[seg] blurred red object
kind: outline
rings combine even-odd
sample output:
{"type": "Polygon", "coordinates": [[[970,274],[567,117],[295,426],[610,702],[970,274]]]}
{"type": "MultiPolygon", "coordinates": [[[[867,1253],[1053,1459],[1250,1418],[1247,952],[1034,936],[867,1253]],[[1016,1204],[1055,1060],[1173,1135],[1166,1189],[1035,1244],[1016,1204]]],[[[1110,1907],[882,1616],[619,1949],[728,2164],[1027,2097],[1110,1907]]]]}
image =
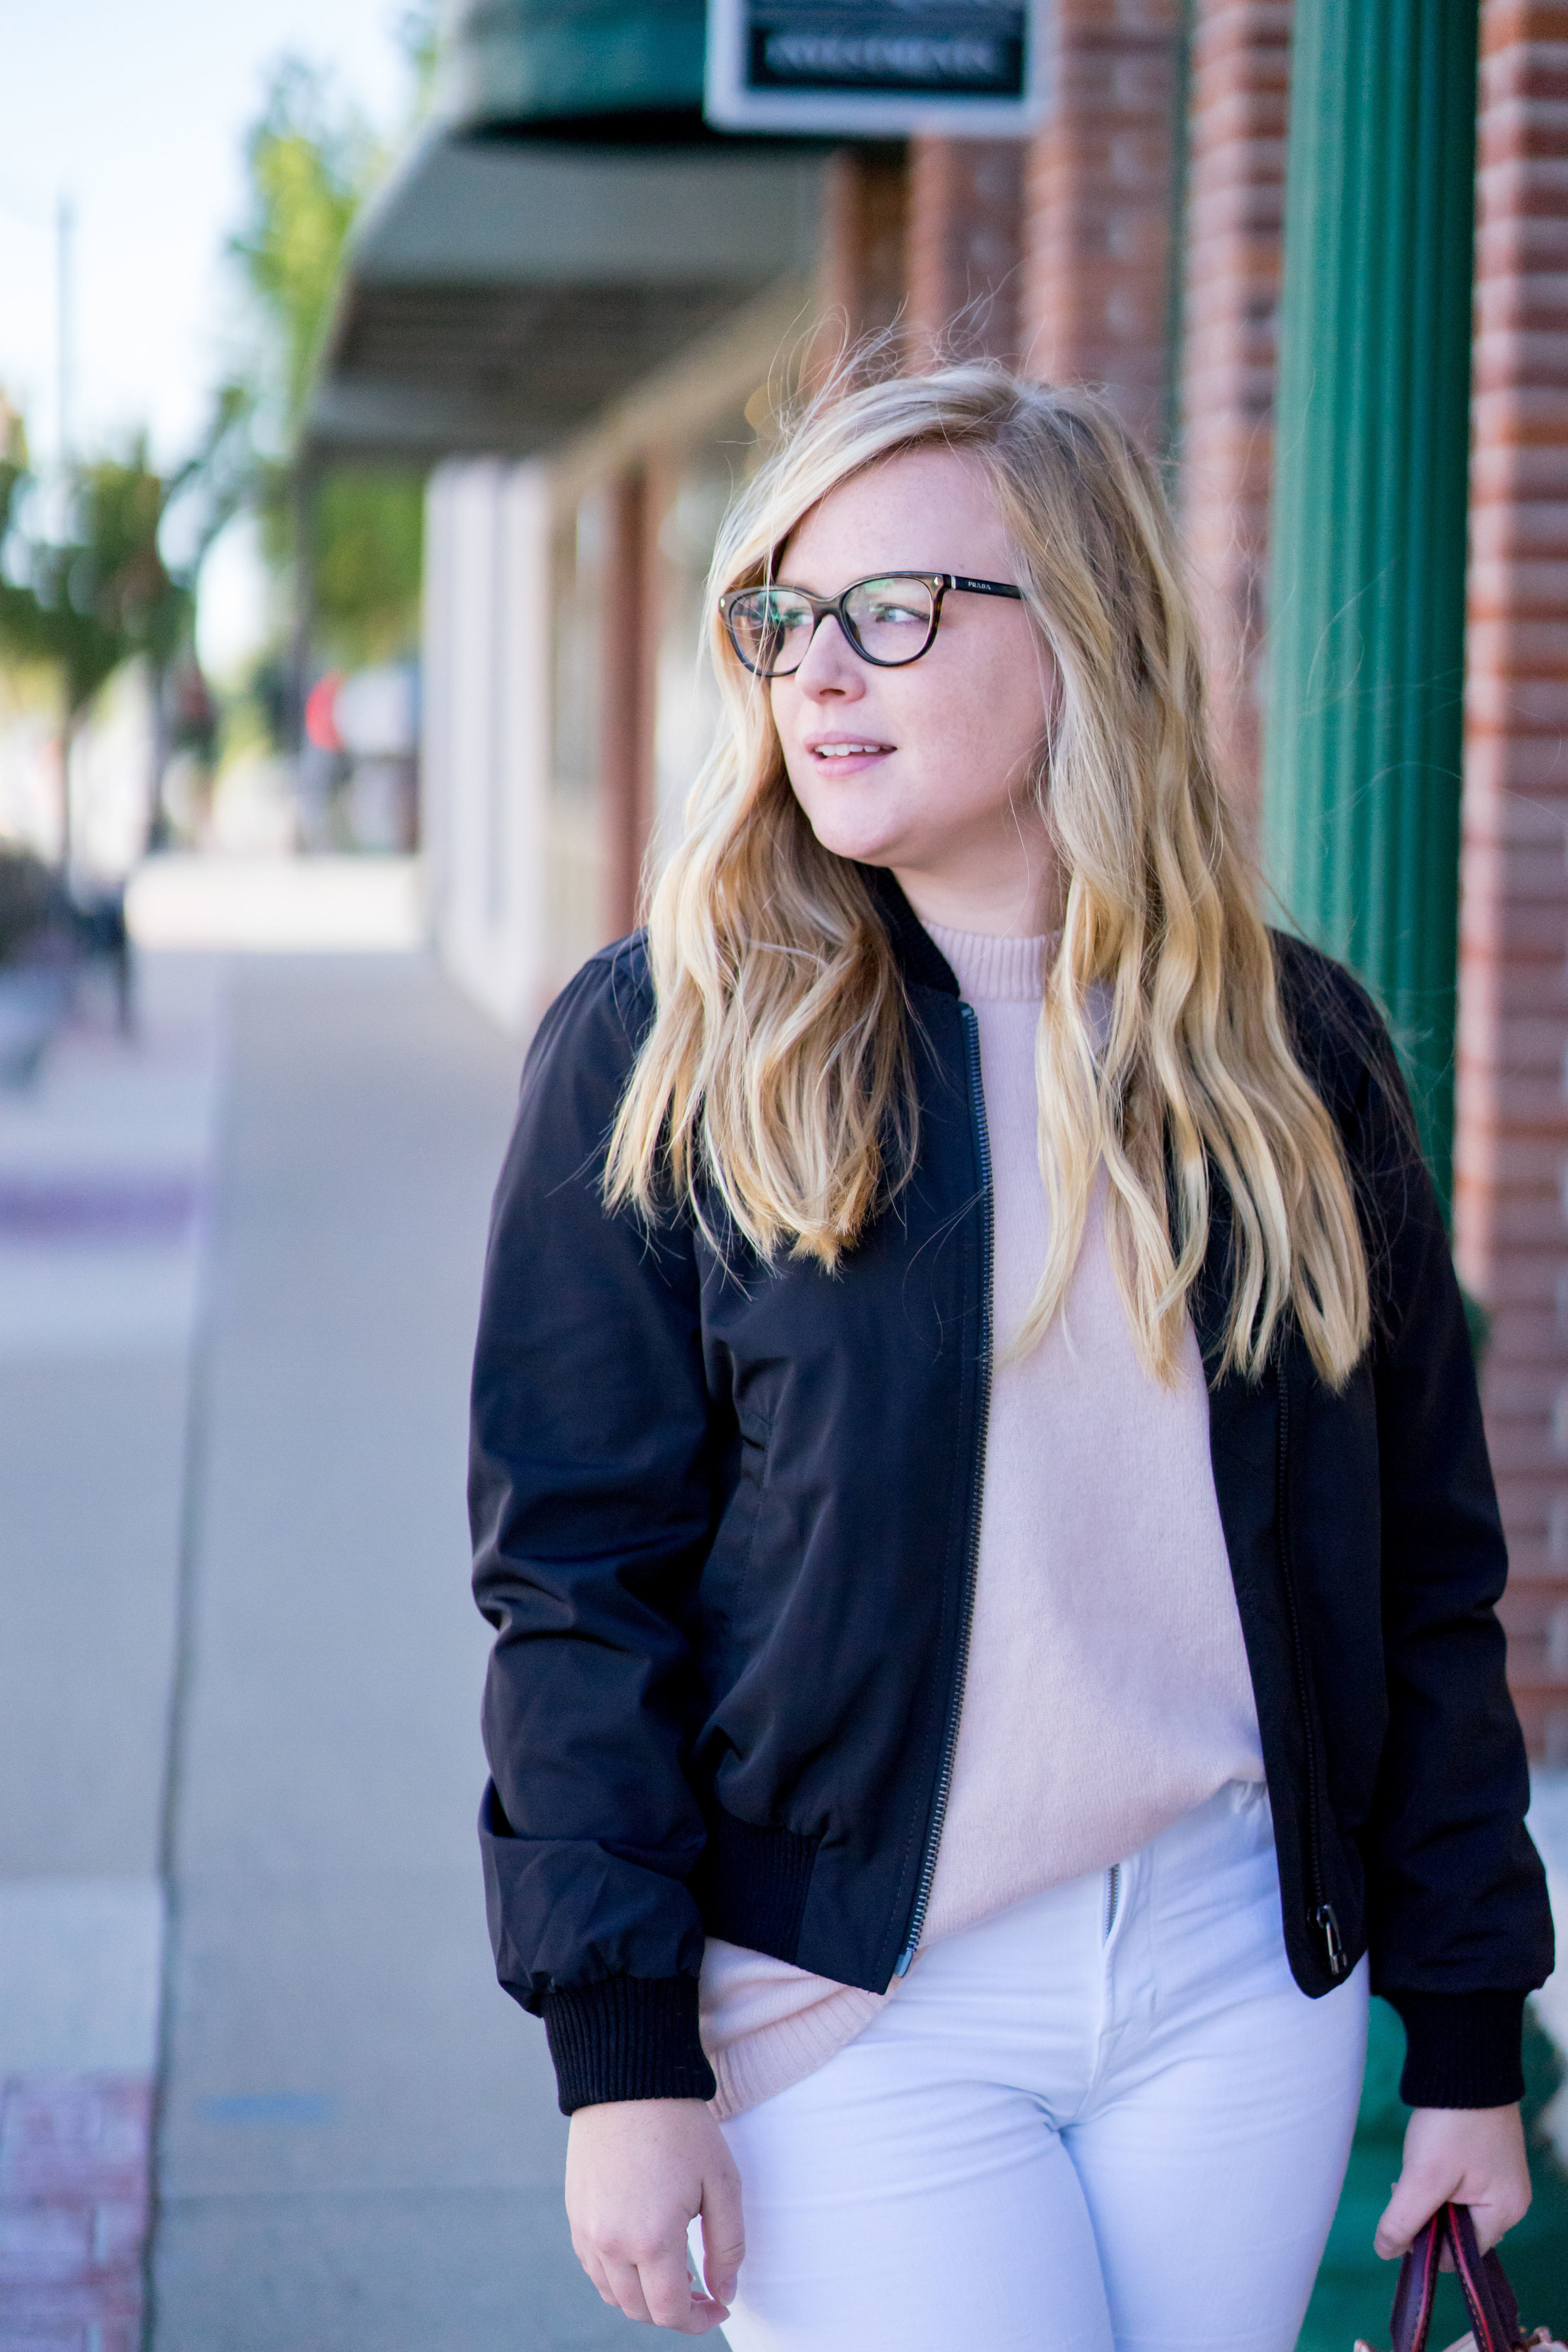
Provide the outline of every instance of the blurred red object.
{"type": "Polygon", "coordinates": [[[341,751],[344,747],[338,730],[335,708],[338,693],[344,682],[343,673],[334,671],[323,675],[310,689],[305,703],[304,723],[307,739],[312,746],[328,751],[341,751]]]}

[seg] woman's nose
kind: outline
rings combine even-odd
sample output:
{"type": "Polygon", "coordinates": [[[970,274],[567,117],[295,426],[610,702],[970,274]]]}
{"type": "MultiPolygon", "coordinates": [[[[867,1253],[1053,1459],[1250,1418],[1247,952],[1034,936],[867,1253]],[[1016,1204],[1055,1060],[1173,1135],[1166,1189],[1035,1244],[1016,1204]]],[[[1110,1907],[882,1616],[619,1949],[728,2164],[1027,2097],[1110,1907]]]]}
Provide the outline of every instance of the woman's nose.
{"type": "Polygon", "coordinates": [[[812,698],[838,695],[856,699],[864,690],[863,667],[849,646],[836,614],[826,614],[815,632],[805,657],[795,676],[799,688],[812,698]]]}

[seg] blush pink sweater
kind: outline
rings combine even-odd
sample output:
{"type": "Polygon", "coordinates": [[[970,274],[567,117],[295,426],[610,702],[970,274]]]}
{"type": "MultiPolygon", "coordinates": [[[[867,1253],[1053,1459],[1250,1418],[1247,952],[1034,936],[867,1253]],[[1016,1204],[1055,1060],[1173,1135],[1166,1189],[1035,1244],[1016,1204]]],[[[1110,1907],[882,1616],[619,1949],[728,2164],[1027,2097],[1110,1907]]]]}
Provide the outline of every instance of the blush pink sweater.
{"type": "MultiPolygon", "coordinates": [[[[1113,1277],[1104,1233],[1105,1174],[1096,1186],[1065,1314],[1026,1357],[1008,1354],[1039,1282],[1049,1218],[1038,1160],[1034,1045],[1049,941],[970,935],[930,926],[979,1021],[983,1083],[994,1170],[995,1364],[986,1447],[971,1646],[953,1774],[921,1945],[956,1932],[1026,1896],[1123,1859],[1230,1780],[1264,1779],[1257,1717],[1212,1477],[1205,1381],[1190,1328],[1176,1388],[1162,1389],[1141,1367],[1113,1277]]],[[[819,1979],[766,1956],[710,1940],[700,1977],[701,2036],[718,2081],[717,2114],[731,2116],[803,2078],[854,2038],[889,1997],[819,1979]]]]}

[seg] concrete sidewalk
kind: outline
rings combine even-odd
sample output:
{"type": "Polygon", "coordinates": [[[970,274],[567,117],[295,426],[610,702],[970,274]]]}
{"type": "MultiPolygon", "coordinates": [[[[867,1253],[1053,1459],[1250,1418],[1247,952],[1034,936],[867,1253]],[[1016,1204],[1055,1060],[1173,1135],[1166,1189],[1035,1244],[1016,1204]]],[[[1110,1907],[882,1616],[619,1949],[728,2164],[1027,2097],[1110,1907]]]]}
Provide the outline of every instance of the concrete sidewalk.
{"type": "Polygon", "coordinates": [[[467,1377],[489,1202],[514,1102],[520,1051],[458,998],[422,952],[377,953],[356,933],[352,953],[144,954],[142,1029],[129,1044],[88,1020],[58,1040],[34,1090],[0,1099],[0,2352],[137,2352],[145,2321],[156,2352],[607,2352],[637,2334],[602,2305],[572,2256],[560,2198],[563,2137],[540,2028],[498,1990],[489,1958],[474,1823],[483,1771],[477,1713],[488,1636],[468,1599],[463,1496],[467,1377]],[[142,2262],[155,2090],[162,2116],[146,2311],[142,2262]]]}
{"type": "Polygon", "coordinates": [[[0,1095],[0,2344],[134,2352],[142,2317],[141,2265],[162,1961],[162,1846],[168,1720],[175,1648],[191,1346],[216,1111],[222,1006],[222,972],[209,958],[145,966],[136,1034],[121,1039],[90,998],[52,1049],[36,1084],[0,1095]]]}
{"type": "Polygon", "coordinates": [[[603,2307],[572,2257],[560,2198],[563,2138],[541,2032],[495,1987],[486,1936],[473,1822],[483,1769],[476,1719],[487,1638],[467,1593],[463,1491],[466,1386],[487,1211],[515,1095],[518,1051],[459,1001],[422,956],[236,959],[229,978],[226,1098],[192,1473],[188,1648],[176,1720],[164,2102],[153,2288],[157,2352],[496,2352],[619,2345],[632,2331],[603,2307]]]}

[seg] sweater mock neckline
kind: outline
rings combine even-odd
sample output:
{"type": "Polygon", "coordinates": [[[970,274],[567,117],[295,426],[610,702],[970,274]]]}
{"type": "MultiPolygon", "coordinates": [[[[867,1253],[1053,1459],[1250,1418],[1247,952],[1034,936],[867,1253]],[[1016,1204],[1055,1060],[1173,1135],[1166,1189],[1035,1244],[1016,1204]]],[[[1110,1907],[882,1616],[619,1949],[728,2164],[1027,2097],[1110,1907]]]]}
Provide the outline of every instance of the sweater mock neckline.
{"type": "Polygon", "coordinates": [[[1060,932],[1021,938],[970,933],[933,923],[923,926],[952,970],[963,995],[973,1002],[1041,1002],[1050,961],[1060,939],[1060,932]]]}

